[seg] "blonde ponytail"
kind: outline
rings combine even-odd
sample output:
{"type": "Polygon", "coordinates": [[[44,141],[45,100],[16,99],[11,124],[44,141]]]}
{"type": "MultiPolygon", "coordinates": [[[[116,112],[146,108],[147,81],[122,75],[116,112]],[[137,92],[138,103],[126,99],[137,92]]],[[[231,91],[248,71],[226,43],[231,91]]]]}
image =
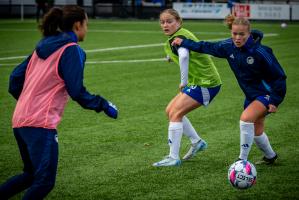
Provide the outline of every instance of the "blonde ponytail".
{"type": "Polygon", "coordinates": [[[239,17],[235,17],[235,16],[231,14],[227,16],[226,15],[225,22],[225,23],[231,31],[232,27],[232,25],[242,25],[247,26],[249,31],[251,30],[251,26],[249,20],[246,18],[239,17]]]}
{"type": "Polygon", "coordinates": [[[235,19],[235,16],[234,16],[230,14],[231,15],[226,16],[225,21],[225,23],[231,31],[232,28],[232,25],[235,19]]]}

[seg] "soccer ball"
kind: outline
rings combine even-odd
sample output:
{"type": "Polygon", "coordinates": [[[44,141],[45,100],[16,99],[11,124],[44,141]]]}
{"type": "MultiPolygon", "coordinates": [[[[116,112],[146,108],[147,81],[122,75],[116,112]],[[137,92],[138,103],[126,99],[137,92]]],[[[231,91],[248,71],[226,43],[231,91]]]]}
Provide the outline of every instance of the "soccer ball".
{"type": "Polygon", "coordinates": [[[287,27],[287,23],[281,23],[281,28],[286,28],[287,27]]]}
{"type": "Polygon", "coordinates": [[[249,188],[255,184],[257,175],[256,169],[254,165],[248,161],[244,160],[241,160],[237,161],[230,166],[228,172],[228,179],[231,185],[236,188],[241,189],[245,189],[249,188]]]}

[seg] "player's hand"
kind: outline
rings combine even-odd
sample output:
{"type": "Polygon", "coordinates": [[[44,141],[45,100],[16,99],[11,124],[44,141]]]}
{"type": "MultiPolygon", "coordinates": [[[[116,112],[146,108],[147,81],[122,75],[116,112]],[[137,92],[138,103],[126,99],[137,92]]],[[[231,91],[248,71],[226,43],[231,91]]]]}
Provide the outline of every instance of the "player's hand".
{"type": "Polygon", "coordinates": [[[177,37],[172,41],[171,45],[174,46],[180,46],[183,40],[183,39],[177,37]]]}
{"type": "Polygon", "coordinates": [[[268,112],[271,113],[275,113],[277,111],[277,107],[275,105],[271,104],[269,104],[269,107],[268,112]]]}
{"type": "Polygon", "coordinates": [[[104,109],[104,113],[108,116],[112,118],[116,119],[118,115],[118,110],[116,106],[117,105],[115,105],[109,101],[108,102],[108,106],[104,109]]]}

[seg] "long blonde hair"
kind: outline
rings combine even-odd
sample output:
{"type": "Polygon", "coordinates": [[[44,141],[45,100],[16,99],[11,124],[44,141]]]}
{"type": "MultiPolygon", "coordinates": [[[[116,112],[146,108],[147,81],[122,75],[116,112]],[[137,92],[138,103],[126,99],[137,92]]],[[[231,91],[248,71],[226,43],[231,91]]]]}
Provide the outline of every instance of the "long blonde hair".
{"type": "Polygon", "coordinates": [[[231,15],[226,16],[225,21],[225,23],[231,31],[232,27],[232,25],[243,25],[248,27],[248,30],[250,33],[251,27],[249,20],[247,18],[237,17],[234,16],[230,14],[231,15]]]}

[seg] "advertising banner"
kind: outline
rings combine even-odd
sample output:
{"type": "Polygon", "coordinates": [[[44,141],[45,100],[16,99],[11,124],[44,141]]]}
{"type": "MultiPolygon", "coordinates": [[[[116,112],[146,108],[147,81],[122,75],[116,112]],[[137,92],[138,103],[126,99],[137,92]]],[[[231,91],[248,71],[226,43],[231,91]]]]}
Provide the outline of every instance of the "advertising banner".
{"type": "Polygon", "coordinates": [[[290,5],[284,4],[280,5],[276,4],[251,4],[250,7],[250,19],[269,20],[289,20],[290,18],[290,5]]]}
{"type": "Polygon", "coordinates": [[[291,19],[294,20],[299,20],[299,5],[292,5],[292,12],[291,19]]]}
{"type": "Polygon", "coordinates": [[[227,6],[227,4],[215,3],[173,3],[173,8],[178,11],[181,17],[185,19],[223,19],[230,13],[230,9],[227,6]]]}
{"type": "MultiPolygon", "coordinates": [[[[232,11],[235,16],[242,17],[248,17],[249,19],[264,20],[290,20],[290,5],[286,4],[235,4],[235,5],[232,11]]],[[[230,9],[228,8],[227,4],[223,3],[173,3],[173,8],[178,11],[181,17],[185,19],[223,19],[230,13],[230,9]]],[[[298,20],[299,16],[299,6],[293,6],[292,17],[293,20],[298,20]]]]}

